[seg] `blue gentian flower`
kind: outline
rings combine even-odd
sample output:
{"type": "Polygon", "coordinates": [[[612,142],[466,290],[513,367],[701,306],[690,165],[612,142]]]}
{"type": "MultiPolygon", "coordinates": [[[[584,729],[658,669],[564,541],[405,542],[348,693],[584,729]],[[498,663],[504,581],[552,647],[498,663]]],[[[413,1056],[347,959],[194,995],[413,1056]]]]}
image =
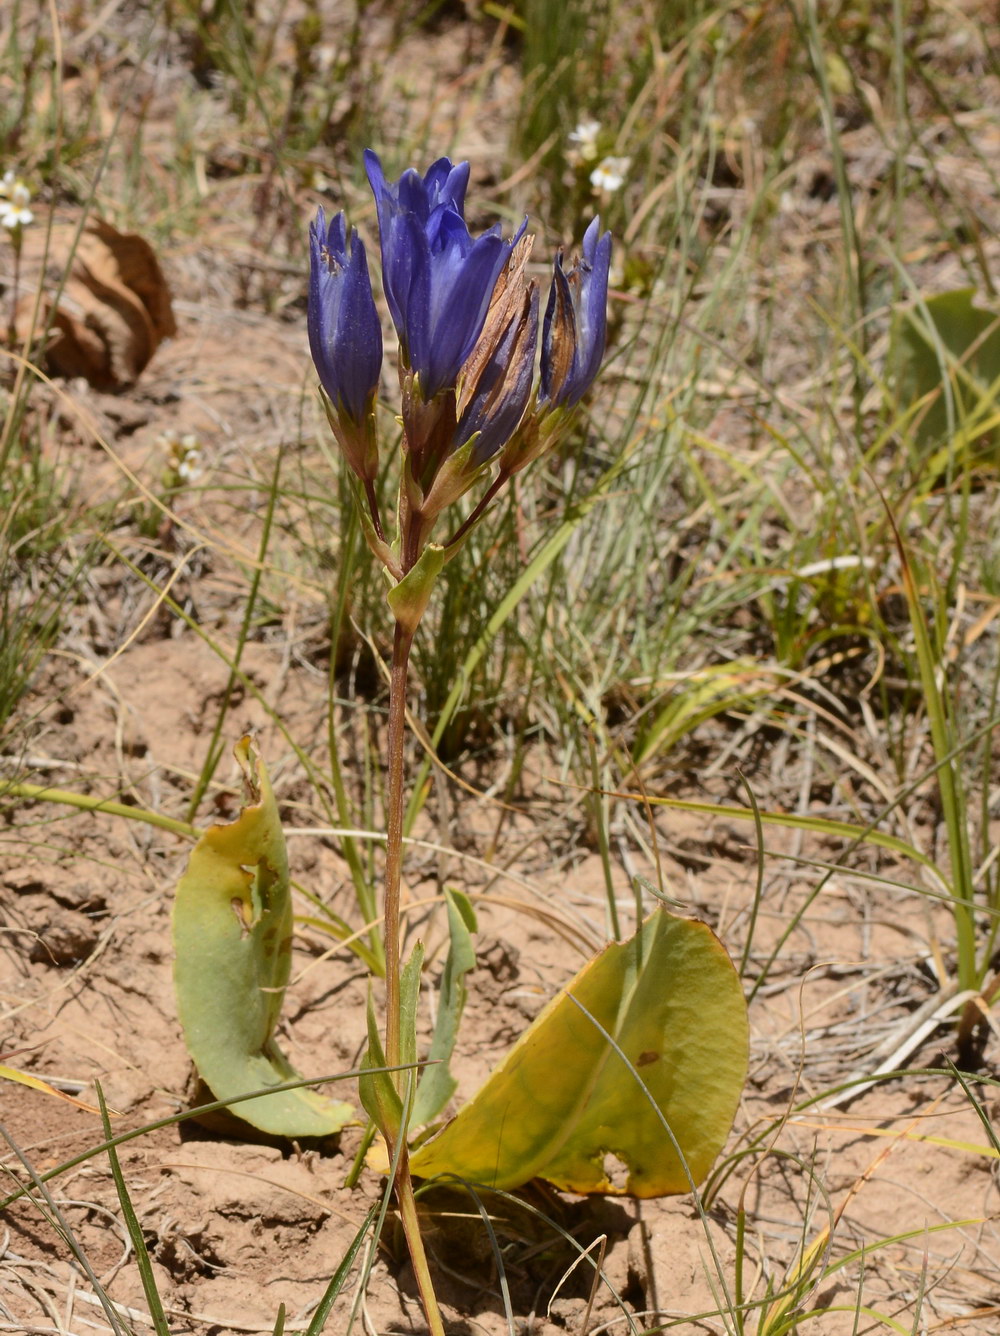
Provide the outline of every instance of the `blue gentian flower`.
{"type": "Polygon", "coordinates": [[[421,396],[425,401],[456,385],[461,368],[478,340],[488,313],[494,288],[521,233],[510,242],[503,241],[498,226],[474,240],[463,217],[465,191],[469,174],[468,164],[453,165],[447,157],[437,160],[424,176],[409,168],[395,185],[386,181],[378,156],[368,149],[365,153],[366,168],[375,199],[379,221],[384,290],[407,367],[417,374],[421,396]]]}
{"type": "Polygon", "coordinates": [[[608,231],[598,238],[599,218],[594,218],[584,234],[581,258],[568,274],[563,272],[561,252],[556,255],[553,278],[543,324],[540,376],[541,386],[540,404],[554,408],[571,407],[579,401],[596,377],[605,348],[607,291],[611,252],[611,235],[608,231]]]}
{"type": "Polygon", "coordinates": [[[383,354],[381,326],[373,298],[364,245],[353,231],[349,255],[344,213],[337,214],[327,226],[322,207],[310,228],[311,262],[307,320],[310,349],[324,391],[338,416],[361,428],[370,412],[379,380],[383,354]]]}

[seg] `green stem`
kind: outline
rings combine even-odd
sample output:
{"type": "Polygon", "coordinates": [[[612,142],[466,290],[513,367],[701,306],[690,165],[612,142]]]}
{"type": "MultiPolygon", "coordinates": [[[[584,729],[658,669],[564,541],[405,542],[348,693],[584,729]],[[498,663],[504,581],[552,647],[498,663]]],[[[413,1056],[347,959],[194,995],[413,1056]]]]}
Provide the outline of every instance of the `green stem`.
{"type": "MultiPolygon", "coordinates": [[[[330,773],[340,826],[347,828],[354,824],[340,760],[337,726],[336,685],[338,653],[342,630],[346,620],[360,521],[356,511],[351,510],[339,564],[340,571],[331,618],[330,640],[331,648],[328,670],[328,748],[330,760],[330,773]]],[[[377,918],[375,886],[354,839],[344,835],[340,847],[349,867],[357,900],[365,921],[374,924],[377,918]]],[[[383,935],[376,924],[370,931],[368,941],[372,959],[372,973],[384,978],[385,968],[383,935]]]]}
{"type": "Polygon", "coordinates": [[[185,837],[197,838],[201,832],[193,825],[161,814],[108,799],[47,786],[28,783],[14,783],[0,787],[0,795],[8,795],[33,801],[47,801],[75,807],[81,810],[106,813],[145,823],[185,837]]]}
{"type": "Polygon", "coordinates": [[[431,1336],[444,1336],[444,1328],[427,1260],[420,1228],[409,1165],[404,1128],[404,1136],[398,1160],[395,1185],[400,1214],[414,1272],[431,1336]]]}
{"type": "Polygon", "coordinates": [[[222,734],[235,689],[240,679],[240,664],[251,629],[273,524],[276,500],[279,493],[279,482],[282,453],[279,449],[276,453],[274,468],[257,556],[257,561],[253,568],[234,654],[229,665],[229,675],[202,769],[188,808],[189,819],[193,820],[217,768],[224,749],[222,734]]]}
{"type": "MultiPolygon", "coordinates": [[[[396,622],[391,670],[387,754],[387,841],[385,875],[384,924],[386,979],[385,1052],[388,1066],[399,1067],[401,1040],[399,908],[403,841],[406,711],[408,668],[413,635],[396,622]]],[[[420,1229],[408,1160],[406,1117],[399,1133],[399,1144],[395,1148],[387,1134],[390,1154],[396,1156],[395,1192],[409,1252],[431,1336],[444,1336],[444,1328],[435,1293],[420,1229]]],[[[402,1078],[413,1073],[397,1073],[395,1078],[402,1094],[402,1078]]]]}
{"type": "Polygon", "coordinates": [[[387,1062],[394,1066],[400,1063],[400,978],[399,903],[402,861],[404,773],[407,681],[409,657],[413,635],[396,622],[391,670],[387,752],[387,807],[386,818],[387,840],[385,871],[384,926],[386,985],[385,1053],[387,1062]]]}
{"type": "Polygon", "coordinates": [[[935,651],[908,557],[903,553],[903,584],[909,608],[920,677],[937,769],[939,794],[947,834],[951,867],[950,887],[953,897],[953,912],[957,938],[959,989],[979,989],[982,979],[976,956],[972,861],[961,776],[953,759],[952,732],[947,698],[946,659],[942,648],[935,651]],[[940,664],[942,684],[937,676],[940,664]]]}

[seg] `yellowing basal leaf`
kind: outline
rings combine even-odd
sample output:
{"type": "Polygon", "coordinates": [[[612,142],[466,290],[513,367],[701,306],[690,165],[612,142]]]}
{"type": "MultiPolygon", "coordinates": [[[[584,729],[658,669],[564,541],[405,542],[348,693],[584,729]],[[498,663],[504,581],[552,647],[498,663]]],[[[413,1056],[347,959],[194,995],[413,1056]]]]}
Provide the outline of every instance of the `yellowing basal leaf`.
{"type": "Polygon", "coordinates": [[[660,907],[629,942],[610,944],[544,1009],[478,1093],[438,1135],[412,1153],[411,1170],[423,1177],[449,1173],[498,1189],[514,1188],[538,1175],[567,1191],[629,1194],[644,1197],[684,1192],[705,1177],[729,1134],[746,1075],[748,1050],[747,1014],[740,981],[722,945],[706,925],[671,915],[660,907]],[[687,1173],[663,1123],[667,1123],[687,1166],[687,1173]],[[609,1033],[625,1057],[601,1033],[609,1033]],[[627,1182],[615,1169],[627,1167],[627,1182]]]}
{"type": "MultiPolygon", "coordinates": [[[[235,751],[244,773],[248,800],[233,824],[212,826],[198,841],[177,891],[174,913],[175,979],[180,1018],[189,1050],[202,1079],[218,1099],[224,1100],[257,1089],[296,1079],[296,1075],[272,1038],[290,971],[292,916],[286,848],[277,808],[264,765],[251,739],[244,736],[235,751]]],[[[232,1112],[266,1133],[291,1137],[324,1136],[340,1130],[353,1112],[350,1105],[325,1098],[306,1088],[269,1095],[237,1105],[232,1112]]]]}

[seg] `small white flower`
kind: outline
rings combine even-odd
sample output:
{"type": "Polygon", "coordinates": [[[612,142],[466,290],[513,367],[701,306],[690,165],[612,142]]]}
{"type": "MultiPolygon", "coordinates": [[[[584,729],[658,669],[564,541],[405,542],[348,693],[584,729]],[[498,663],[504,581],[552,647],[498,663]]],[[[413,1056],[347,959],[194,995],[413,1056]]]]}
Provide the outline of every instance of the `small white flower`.
{"type": "Polygon", "coordinates": [[[33,220],[34,216],[31,210],[25,207],[20,207],[5,202],[0,205],[0,226],[12,232],[19,228],[28,226],[33,220]]]}
{"type": "Polygon", "coordinates": [[[597,141],[601,130],[600,122],[593,120],[586,120],[580,122],[567,138],[581,159],[589,161],[596,159],[599,150],[597,141]]]}
{"type": "Polygon", "coordinates": [[[590,173],[590,181],[595,190],[604,193],[613,193],[620,190],[625,181],[628,170],[631,164],[631,158],[624,156],[608,156],[603,158],[596,168],[590,173]]]}
{"type": "Polygon", "coordinates": [[[13,169],[8,169],[0,182],[0,225],[11,232],[27,226],[33,221],[34,215],[29,206],[31,199],[31,192],[22,180],[16,177],[13,169]]]}
{"type": "Polygon", "coordinates": [[[191,483],[202,475],[202,454],[198,437],[193,433],[180,434],[172,429],[160,435],[156,443],[166,452],[168,476],[172,475],[177,482],[191,483]]]}
{"type": "Polygon", "coordinates": [[[178,478],[189,483],[196,481],[203,474],[200,465],[201,453],[195,450],[190,452],[178,463],[176,470],[178,478]]]}

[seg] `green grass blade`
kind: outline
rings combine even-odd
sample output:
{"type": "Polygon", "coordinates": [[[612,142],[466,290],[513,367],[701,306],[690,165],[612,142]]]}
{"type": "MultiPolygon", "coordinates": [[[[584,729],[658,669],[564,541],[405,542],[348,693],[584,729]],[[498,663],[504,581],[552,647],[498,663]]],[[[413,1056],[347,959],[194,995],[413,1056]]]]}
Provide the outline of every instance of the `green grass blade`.
{"type": "MultiPolygon", "coordinates": [[[[500,630],[527,592],[563,551],[584,518],[603,495],[625,466],[626,458],[624,454],[603,476],[587,497],[573,507],[567,516],[540,548],[496,608],[464,661],[445,703],[431,738],[432,747],[437,747],[461,700],[467,684],[475,669],[500,630]]],[[[426,784],[432,762],[425,757],[411,787],[412,795],[405,819],[404,832],[408,834],[424,800],[426,784]]]]}
{"type": "MultiPolygon", "coordinates": [[[[33,1202],[57,1234],[61,1236],[90,1283],[115,1336],[127,1336],[115,1307],[107,1295],[71,1228],[43,1182],[52,1174],[39,1174],[31,1162],[4,1125],[0,1123],[0,1134],[10,1147],[31,1180],[32,1185],[44,1204],[33,1198],[33,1202]]],[[[10,1201],[29,1194],[29,1188],[23,1187],[10,1201]]],[[[97,1151],[87,1152],[87,1159],[97,1151]]]]}
{"type": "Polygon", "coordinates": [[[372,1205],[326,1289],[305,1333],[305,1336],[320,1336],[333,1305],[342,1290],[366,1236],[380,1210],[380,1202],[372,1205]]]}
{"type": "Polygon", "coordinates": [[[193,823],[202,800],[215,773],[225,748],[223,733],[234,691],[240,681],[240,666],[255,612],[261,580],[266,567],[266,560],[278,497],[282,453],[279,449],[275,454],[274,466],[256,559],[251,569],[250,583],[246,596],[236,644],[229,666],[229,675],[206,752],[204,763],[188,805],[188,820],[193,823]]]}
{"type": "Polygon", "coordinates": [[[133,1208],[116,1149],[112,1144],[113,1134],[106,1102],[101,1084],[97,1081],[96,1088],[104,1134],[108,1144],[107,1153],[126,1228],[134,1250],[137,1265],[152,1324],[158,1336],[171,1336],[160,1298],[142,1228],[133,1208]]]}

